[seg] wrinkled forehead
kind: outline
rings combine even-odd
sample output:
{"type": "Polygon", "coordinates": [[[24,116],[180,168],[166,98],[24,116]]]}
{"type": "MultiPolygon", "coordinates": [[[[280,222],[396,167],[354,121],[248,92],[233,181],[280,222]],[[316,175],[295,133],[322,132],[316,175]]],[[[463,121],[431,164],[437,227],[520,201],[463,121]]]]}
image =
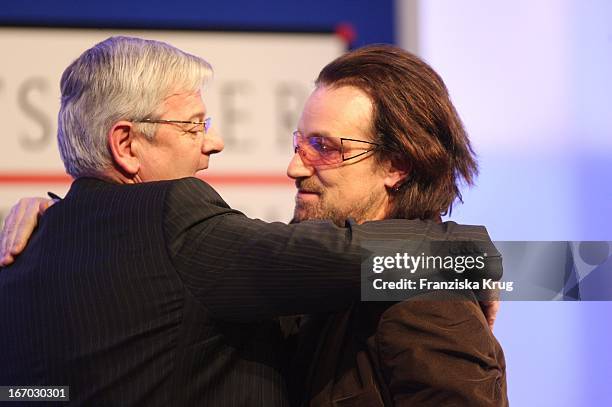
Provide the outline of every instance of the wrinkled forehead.
{"type": "Polygon", "coordinates": [[[309,97],[306,102],[298,123],[298,130],[305,136],[317,135],[356,138],[366,140],[372,140],[372,129],[373,105],[368,95],[358,88],[351,86],[334,87],[320,86],[315,89],[309,97]]]}
{"type": "Polygon", "coordinates": [[[201,90],[191,91],[178,90],[170,93],[162,102],[159,111],[160,115],[176,115],[180,118],[185,120],[206,115],[206,107],[201,90]]]}

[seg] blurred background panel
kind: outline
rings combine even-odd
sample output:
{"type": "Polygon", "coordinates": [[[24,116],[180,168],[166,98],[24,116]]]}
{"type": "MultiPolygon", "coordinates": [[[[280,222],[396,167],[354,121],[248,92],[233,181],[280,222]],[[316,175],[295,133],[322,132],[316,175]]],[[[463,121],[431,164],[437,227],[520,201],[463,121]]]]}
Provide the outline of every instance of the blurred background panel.
{"type": "MultiPolygon", "coordinates": [[[[413,25],[398,24],[398,42],[426,59],[444,79],[479,156],[480,172],[476,187],[464,193],[465,204],[457,206],[451,218],[459,222],[485,224],[494,240],[609,240],[612,236],[612,107],[612,3],[604,0],[522,0],[487,2],[472,0],[400,1],[396,21],[410,21],[413,25]]],[[[508,367],[509,398],[512,404],[520,406],[595,406],[612,405],[612,378],[608,373],[612,360],[612,329],[608,322],[612,314],[612,302],[504,302],[494,331],[505,350],[508,367]]]]}
{"type": "MultiPolygon", "coordinates": [[[[444,79],[479,156],[480,172],[476,187],[464,192],[465,205],[457,205],[450,219],[463,223],[485,224],[494,240],[612,240],[612,79],[612,3],[606,0],[506,0],[498,2],[438,0],[336,0],[300,2],[279,1],[142,1],[120,2],[116,0],[81,2],[62,0],[51,2],[37,1],[5,2],[0,10],[0,118],[4,128],[0,137],[0,213],[20,196],[65,190],[68,186],[55,145],[55,119],[60,71],[83,50],[112,31],[145,30],[144,36],[162,39],[209,59],[217,71],[206,101],[216,128],[226,140],[227,149],[213,160],[205,176],[230,203],[252,216],[270,220],[288,220],[291,213],[293,189],[284,172],[291,155],[289,135],[318,70],[344,49],[377,42],[395,43],[423,57],[444,79]],[[64,39],[79,46],[62,45],[39,26],[54,27],[51,32],[73,33],[64,39]],[[28,40],[33,48],[23,48],[28,40]]],[[[612,405],[612,379],[607,372],[612,364],[612,302],[505,302],[502,306],[495,332],[507,355],[510,402],[519,406],[612,405]]]]}
{"type": "Polygon", "coordinates": [[[64,69],[87,48],[112,35],[130,35],[166,41],[188,52],[205,57],[215,68],[214,80],[205,88],[205,101],[215,130],[223,135],[226,147],[222,160],[213,159],[210,170],[202,174],[218,187],[231,204],[251,215],[272,220],[289,218],[292,210],[292,184],[284,174],[288,157],[291,153],[291,135],[305,99],[313,87],[313,74],[346,49],[346,42],[331,29],[326,32],[298,33],[142,30],[76,28],[0,27],[0,54],[7,56],[0,69],[1,93],[4,108],[0,110],[0,121],[5,124],[1,144],[3,157],[0,163],[0,189],[3,193],[0,203],[6,212],[15,193],[43,194],[50,189],[59,194],[66,192],[70,180],[65,176],[56,144],[56,118],[59,107],[59,79],[64,69]],[[251,206],[252,200],[244,199],[243,187],[257,187],[258,204],[251,206]]]}

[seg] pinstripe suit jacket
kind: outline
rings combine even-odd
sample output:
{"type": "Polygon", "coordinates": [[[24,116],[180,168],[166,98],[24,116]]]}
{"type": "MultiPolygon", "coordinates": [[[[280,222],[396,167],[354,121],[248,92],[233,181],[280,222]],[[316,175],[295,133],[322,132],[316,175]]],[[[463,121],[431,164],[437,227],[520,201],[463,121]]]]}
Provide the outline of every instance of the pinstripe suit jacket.
{"type": "Polygon", "coordinates": [[[69,385],[73,405],[128,405],[284,406],[288,400],[283,376],[281,335],[273,316],[340,310],[359,296],[359,240],[387,238],[425,239],[433,229],[451,232],[453,223],[440,225],[417,221],[391,221],[339,228],[328,222],[309,222],[293,225],[255,221],[230,208],[210,186],[195,178],[121,186],[92,178],[76,179],[66,197],[46,212],[24,253],[11,266],[0,271],[0,385],[69,385]]]}

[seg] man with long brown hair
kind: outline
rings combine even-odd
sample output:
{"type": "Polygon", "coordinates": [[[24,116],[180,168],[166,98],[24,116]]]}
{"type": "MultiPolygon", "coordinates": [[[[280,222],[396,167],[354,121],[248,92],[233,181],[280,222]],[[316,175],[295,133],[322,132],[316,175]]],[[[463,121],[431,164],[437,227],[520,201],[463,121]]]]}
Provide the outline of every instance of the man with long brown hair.
{"type": "MultiPolygon", "coordinates": [[[[442,80],[434,70],[416,56],[394,46],[377,45],[361,48],[339,57],[324,68],[316,79],[316,88],[307,101],[294,136],[295,153],[286,173],[296,181],[297,190],[294,222],[315,219],[330,219],[340,225],[349,216],[359,223],[381,219],[418,219],[441,222],[441,216],[450,213],[453,203],[461,199],[460,184],[472,185],[477,171],[477,165],[470,142],[442,80]]],[[[295,371],[300,372],[308,359],[313,359],[308,375],[296,379],[303,404],[311,406],[349,405],[354,406],[398,405],[407,406],[507,406],[504,356],[473,293],[431,292],[411,300],[397,303],[356,303],[347,311],[331,315],[306,317],[302,322],[295,371]]],[[[462,237],[466,240],[489,240],[487,232],[483,227],[479,232],[471,232],[462,237]]],[[[442,240],[446,235],[432,237],[442,240]]]]}

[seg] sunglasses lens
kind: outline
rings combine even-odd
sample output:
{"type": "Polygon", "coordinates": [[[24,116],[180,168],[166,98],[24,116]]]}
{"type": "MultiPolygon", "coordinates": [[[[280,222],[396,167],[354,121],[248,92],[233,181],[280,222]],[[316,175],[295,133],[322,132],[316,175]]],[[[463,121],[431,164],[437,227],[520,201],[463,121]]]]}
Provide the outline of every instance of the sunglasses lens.
{"type": "Polygon", "coordinates": [[[342,162],[342,148],[340,140],[332,137],[316,136],[304,137],[298,132],[293,133],[293,141],[294,151],[300,154],[300,156],[303,160],[312,165],[328,165],[340,163],[342,162]]]}

